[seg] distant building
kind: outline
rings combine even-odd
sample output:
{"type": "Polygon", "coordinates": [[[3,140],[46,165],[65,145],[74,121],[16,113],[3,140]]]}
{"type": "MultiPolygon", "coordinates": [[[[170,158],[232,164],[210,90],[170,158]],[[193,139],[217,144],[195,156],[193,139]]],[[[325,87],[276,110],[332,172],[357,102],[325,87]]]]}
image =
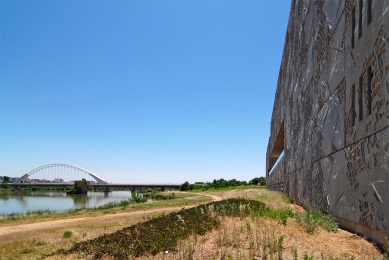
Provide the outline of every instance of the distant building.
{"type": "Polygon", "coordinates": [[[55,178],[53,181],[53,183],[64,183],[64,180],[60,178],[55,178]]]}
{"type": "Polygon", "coordinates": [[[17,177],[11,177],[9,178],[11,182],[14,182],[18,179],[20,178],[17,177]]]}

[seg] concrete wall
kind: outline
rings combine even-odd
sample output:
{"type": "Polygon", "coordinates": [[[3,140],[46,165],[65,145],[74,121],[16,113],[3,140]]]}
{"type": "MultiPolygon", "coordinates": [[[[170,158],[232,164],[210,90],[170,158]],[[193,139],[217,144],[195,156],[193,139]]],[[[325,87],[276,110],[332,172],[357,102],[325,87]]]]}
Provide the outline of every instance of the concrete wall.
{"type": "Polygon", "coordinates": [[[298,203],[326,211],[336,216],[343,227],[364,235],[379,243],[389,236],[389,48],[389,0],[323,0],[319,1],[293,0],[291,9],[272,116],[271,129],[267,153],[267,184],[268,188],[287,193],[298,203]],[[284,154],[277,164],[274,164],[283,149],[284,154]]]}

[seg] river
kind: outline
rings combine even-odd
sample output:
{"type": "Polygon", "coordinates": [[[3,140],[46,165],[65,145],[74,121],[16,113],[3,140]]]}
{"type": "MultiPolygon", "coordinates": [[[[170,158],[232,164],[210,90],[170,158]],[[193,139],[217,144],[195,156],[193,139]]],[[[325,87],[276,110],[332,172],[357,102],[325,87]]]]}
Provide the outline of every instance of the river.
{"type": "Polygon", "coordinates": [[[27,211],[42,210],[47,210],[45,209],[61,211],[76,208],[80,208],[84,207],[89,208],[98,207],[104,204],[115,201],[119,201],[131,198],[131,191],[94,192],[89,192],[86,194],[66,194],[66,192],[60,191],[13,191],[11,192],[0,192],[0,214],[21,213],[26,213],[27,211]]]}

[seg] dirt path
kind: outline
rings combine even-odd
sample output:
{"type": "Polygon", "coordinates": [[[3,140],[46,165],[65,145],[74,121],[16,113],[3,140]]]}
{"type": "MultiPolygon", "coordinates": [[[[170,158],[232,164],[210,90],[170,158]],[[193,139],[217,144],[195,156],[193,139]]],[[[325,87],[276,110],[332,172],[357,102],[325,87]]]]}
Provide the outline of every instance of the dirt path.
{"type": "MultiPolygon", "coordinates": [[[[162,208],[131,212],[106,215],[95,217],[82,217],[67,219],[47,221],[38,222],[36,223],[26,224],[7,226],[0,227],[0,237],[12,234],[18,233],[22,233],[41,230],[44,229],[56,228],[67,225],[70,223],[75,223],[79,224],[86,223],[93,220],[93,222],[101,222],[123,217],[137,216],[145,214],[149,214],[163,212],[170,212],[176,210],[182,209],[182,207],[169,207],[167,208],[162,208]]],[[[207,194],[197,193],[193,193],[199,195],[211,197],[213,201],[219,201],[222,199],[221,197],[207,194]]],[[[193,207],[194,206],[189,206],[185,208],[193,207]]]]}
{"type": "Polygon", "coordinates": [[[201,193],[193,193],[191,194],[196,194],[198,195],[211,197],[213,201],[219,201],[223,199],[222,197],[209,194],[201,193]]]}

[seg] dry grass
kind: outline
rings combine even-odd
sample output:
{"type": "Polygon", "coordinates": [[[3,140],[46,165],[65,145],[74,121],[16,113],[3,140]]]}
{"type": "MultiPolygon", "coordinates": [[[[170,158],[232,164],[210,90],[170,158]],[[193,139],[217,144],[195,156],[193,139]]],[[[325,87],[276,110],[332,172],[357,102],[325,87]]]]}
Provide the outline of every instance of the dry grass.
{"type": "Polygon", "coordinates": [[[275,191],[268,190],[264,187],[253,187],[249,189],[220,190],[212,191],[203,193],[213,195],[219,196],[223,199],[235,198],[242,197],[247,199],[258,200],[262,202],[275,208],[280,208],[289,205],[283,198],[283,194],[275,191]]]}
{"type": "Polygon", "coordinates": [[[383,257],[380,251],[372,244],[361,238],[342,230],[335,233],[330,233],[321,229],[314,234],[308,235],[301,226],[297,224],[295,220],[290,220],[286,226],[280,225],[275,220],[262,219],[240,218],[225,218],[221,228],[203,236],[193,236],[186,240],[182,241],[175,251],[166,253],[162,252],[155,256],[145,256],[138,258],[142,260],[147,259],[294,259],[295,253],[297,253],[297,259],[304,259],[304,255],[311,256],[315,259],[379,259],[383,257]]]}

